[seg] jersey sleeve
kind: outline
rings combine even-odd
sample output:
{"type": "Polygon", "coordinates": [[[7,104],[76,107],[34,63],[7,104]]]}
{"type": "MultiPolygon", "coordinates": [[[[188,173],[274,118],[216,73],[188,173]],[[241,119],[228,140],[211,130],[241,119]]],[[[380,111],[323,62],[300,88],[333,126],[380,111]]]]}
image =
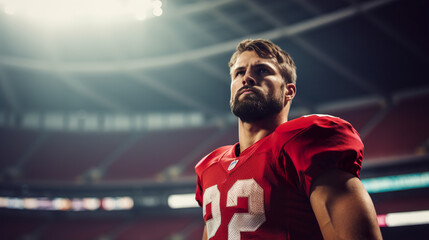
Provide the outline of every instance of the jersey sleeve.
{"type": "Polygon", "coordinates": [[[339,118],[331,117],[316,117],[314,123],[309,126],[300,133],[295,136],[292,140],[285,144],[284,149],[289,158],[293,163],[299,177],[300,184],[304,189],[309,197],[311,185],[318,176],[325,171],[330,169],[337,168],[350,173],[358,177],[361,169],[364,147],[359,135],[355,129],[347,122],[339,118]]]}
{"type": "Polygon", "coordinates": [[[203,188],[202,177],[202,173],[206,167],[207,163],[207,159],[209,155],[206,155],[195,167],[195,171],[197,176],[196,183],[195,200],[198,202],[199,206],[202,206],[203,202],[203,188]]]}
{"type": "Polygon", "coordinates": [[[201,179],[199,175],[197,175],[196,188],[195,198],[199,205],[200,206],[202,207],[202,199],[203,201],[202,196],[203,192],[202,187],[201,179]]]}

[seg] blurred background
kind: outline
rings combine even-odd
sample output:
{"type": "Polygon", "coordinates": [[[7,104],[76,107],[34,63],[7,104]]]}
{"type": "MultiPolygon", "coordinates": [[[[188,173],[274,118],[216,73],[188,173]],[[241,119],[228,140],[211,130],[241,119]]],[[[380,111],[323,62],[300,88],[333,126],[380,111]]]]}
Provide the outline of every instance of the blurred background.
{"type": "Polygon", "coordinates": [[[194,201],[195,180],[194,165],[216,147],[237,142],[237,122],[229,110],[229,72],[227,64],[238,42],[247,38],[269,38],[292,55],[298,68],[297,93],[291,112],[291,119],[313,113],[336,115],[350,122],[359,132],[366,146],[361,178],[375,204],[384,239],[429,239],[429,78],[429,2],[424,0],[205,0],[31,0],[0,0],[0,239],[37,240],[41,239],[120,240],[134,239],[165,240],[200,239],[203,227],[202,211],[194,201]]]}

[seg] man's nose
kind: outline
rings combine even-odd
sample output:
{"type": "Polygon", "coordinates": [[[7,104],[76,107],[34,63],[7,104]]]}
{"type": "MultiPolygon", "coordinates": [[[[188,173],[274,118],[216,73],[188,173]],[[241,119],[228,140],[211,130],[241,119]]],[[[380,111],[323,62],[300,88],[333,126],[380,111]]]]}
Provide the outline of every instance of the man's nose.
{"type": "Polygon", "coordinates": [[[248,85],[252,86],[256,85],[256,79],[252,75],[249,70],[243,77],[242,82],[243,85],[248,85]]]}

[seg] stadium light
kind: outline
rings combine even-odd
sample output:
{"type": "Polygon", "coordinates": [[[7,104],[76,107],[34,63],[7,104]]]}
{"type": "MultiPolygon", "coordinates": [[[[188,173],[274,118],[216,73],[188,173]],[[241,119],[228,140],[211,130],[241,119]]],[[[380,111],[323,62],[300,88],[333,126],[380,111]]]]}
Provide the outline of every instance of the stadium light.
{"type": "Polygon", "coordinates": [[[152,10],[154,11],[153,12],[154,16],[161,16],[163,12],[161,8],[156,8],[152,10]]]}
{"type": "Polygon", "coordinates": [[[43,210],[66,211],[85,211],[104,210],[108,211],[119,210],[131,210],[134,206],[134,202],[132,198],[128,196],[117,197],[113,197],[95,198],[91,197],[83,198],[65,198],[59,197],[50,199],[42,197],[43,198],[30,198],[8,197],[2,196],[0,199],[0,208],[14,209],[29,210],[43,210]]]}
{"type": "Polygon", "coordinates": [[[27,18],[33,21],[37,21],[55,25],[66,22],[71,22],[77,20],[90,20],[103,21],[115,19],[130,19],[143,20],[152,17],[162,16],[162,2],[159,0],[131,0],[127,1],[115,0],[0,0],[0,6],[5,14],[13,16],[18,16],[27,18]]]}
{"type": "Polygon", "coordinates": [[[390,213],[382,215],[378,215],[377,217],[379,224],[379,226],[384,227],[392,227],[405,226],[416,225],[429,224],[429,210],[424,210],[422,211],[400,212],[394,213],[390,213]]]}
{"type": "Polygon", "coordinates": [[[407,174],[391,176],[373,178],[365,179],[361,179],[364,186],[369,193],[377,193],[395,191],[405,190],[410,189],[425,188],[429,187],[429,172],[424,172],[420,173],[407,174]]]}
{"type": "Polygon", "coordinates": [[[79,131],[90,132],[99,131],[103,132],[116,131],[150,131],[191,128],[209,126],[218,126],[229,120],[230,113],[218,119],[207,119],[202,113],[198,112],[145,113],[125,114],[120,113],[103,115],[95,112],[72,112],[68,113],[54,112],[49,112],[45,113],[39,112],[32,112],[16,114],[3,112],[0,111],[0,127],[31,129],[41,129],[55,131],[79,131]],[[16,122],[15,119],[21,119],[16,122]]]}
{"type": "Polygon", "coordinates": [[[169,196],[168,199],[168,206],[173,209],[188,208],[192,208],[199,207],[195,199],[195,194],[193,193],[189,193],[191,194],[174,194],[169,196]]]}

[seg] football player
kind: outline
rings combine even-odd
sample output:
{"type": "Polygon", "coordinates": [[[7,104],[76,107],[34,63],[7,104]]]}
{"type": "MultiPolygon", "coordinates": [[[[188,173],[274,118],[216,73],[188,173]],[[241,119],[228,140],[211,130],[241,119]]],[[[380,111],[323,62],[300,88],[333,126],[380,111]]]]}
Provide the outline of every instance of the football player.
{"type": "Polygon", "coordinates": [[[336,117],[324,115],[310,115],[288,121],[288,115],[291,104],[296,92],[296,67],[290,55],[268,40],[243,40],[238,46],[229,63],[231,79],[231,93],[230,104],[231,110],[238,118],[238,129],[239,143],[218,148],[202,159],[196,166],[197,180],[196,199],[202,208],[205,224],[203,239],[239,240],[244,239],[378,239],[382,238],[373,204],[370,197],[359,180],[364,148],[358,133],[348,122],[336,117]]]}

